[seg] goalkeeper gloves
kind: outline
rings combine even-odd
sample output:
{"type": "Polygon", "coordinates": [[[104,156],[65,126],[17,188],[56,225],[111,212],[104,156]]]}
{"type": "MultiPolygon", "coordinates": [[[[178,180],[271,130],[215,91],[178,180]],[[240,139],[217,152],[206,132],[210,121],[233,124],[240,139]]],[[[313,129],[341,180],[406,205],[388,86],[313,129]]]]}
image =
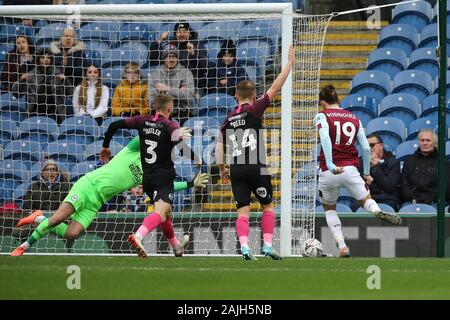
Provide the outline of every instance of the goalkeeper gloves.
{"type": "Polygon", "coordinates": [[[207,186],[209,179],[209,174],[199,172],[195,177],[193,181],[193,186],[199,188],[204,188],[207,186]]]}
{"type": "Polygon", "coordinates": [[[187,140],[192,137],[191,130],[190,128],[185,127],[181,127],[180,130],[180,134],[183,138],[183,140],[187,140]]]}

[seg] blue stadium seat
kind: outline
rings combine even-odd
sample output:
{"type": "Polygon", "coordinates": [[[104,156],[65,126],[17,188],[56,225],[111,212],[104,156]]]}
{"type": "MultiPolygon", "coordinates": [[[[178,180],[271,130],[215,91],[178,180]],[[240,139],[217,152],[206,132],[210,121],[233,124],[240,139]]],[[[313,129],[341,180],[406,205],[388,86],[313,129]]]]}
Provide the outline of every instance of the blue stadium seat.
{"type": "Polygon", "coordinates": [[[392,23],[408,24],[416,28],[420,32],[427,25],[431,22],[432,18],[432,8],[431,4],[425,1],[417,1],[417,2],[401,4],[396,5],[393,11],[393,16],[392,23]]]}
{"type": "Polygon", "coordinates": [[[27,111],[27,106],[26,97],[24,96],[17,98],[14,94],[8,92],[3,94],[0,97],[0,110],[3,111],[8,111],[17,113],[19,115],[24,115],[27,111]]]}
{"type": "Polygon", "coordinates": [[[399,49],[391,48],[379,48],[372,52],[369,57],[367,70],[375,70],[382,71],[388,74],[392,78],[399,72],[405,70],[407,67],[407,63],[408,59],[406,54],[403,50],[399,49]]]}
{"type": "Polygon", "coordinates": [[[433,118],[429,117],[421,117],[411,122],[408,128],[408,133],[407,140],[413,140],[417,138],[418,134],[422,129],[427,128],[431,129],[437,132],[438,125],[437,118],[437,117],[433,118]]]}
{"type": "Polygon", "coordinates": [[[243,25],[243,23],[238,21],[218,21],[216,22],[212,22],[208,24],[201,27],[198,31],[198,38],[201,42],[205,42],[215,38],[215,40],[222,39],[231,39],[236,42],[237,36],[237,31],[239,30],[239,26],[243,25]],[[240,25],[236,26],[237,22],[240,25]]]}
{"type": "Polygon", "coordinates": [[[71,141],[59,140],[61,141],[53,142],[48,144],[44,151],[45,151],[50,158],[60,163],[66,164],[69,168],[79,161],[83,161],[83,147],[71,141]]]}
{"type": "MultiPolygon", "coordinates": [[[[336,208],[336,212],[341,213],[350,213],[352,212],[351,208],[341,203],[337,203],[336,208]]],[[[316,207],[316,211],[317,213],[321,213],[325,212],[325,211],[322,205],[316,207]]]]}
{"type": "MultiPolygon", "coordinates": [[[[133,137],[137,135],[137,131],[130,129],[132,130],[124,129],[120,129],[115,132],[115,133],[112,139],[112,141],[123,146],[127,145],[132,139],[133,137]]],[[[109,117],[111,118],[106,118],[103,122],[101,127],[102,127],[101,132],[103,132],[102,136],[99,136],[102,138],[104,133],[106,132],[111,122],[112,122],[123,119],[125,119],[121,117],[109,117]]]]}
{"type": "Polygon", "coordinates": [[[88,172],[91,171],[95,170],[97,167],[98,162],[94,160],[90,160],[92,161],[86,161],[80,162],[72,166],[70,170],[70,180],[72,183],[75,182],[84,175],[88,172]]]}
{"type": "Polygon", "coordinates": [[[30,140],[15,140],[4,146],[4,159],[10,159],[17,160],[23,163],[30,169],[33,163],[41,160],[41,156],[42,150],[41,145],[30,140]]]}
{"type": "Polygon", "coordinates": [[[402,143],[398,145],[395,152],[395,156],[399,161],[403,161],[407,159],[409,157],[414,154],[419,146],[419,142],[416,140],[411,140],[403,142],[402,143]]]}
{"type": "Polygon", "coordinates": [[[417,70],[407,70],[399,73],[394,77],[393,82],[393,88],[392,93],[409,93],[417,97],[420,103],[426,97],[432,93],[432,80],[433,80],[429,74],[423,71],[417,70]]]}
{"type": "Polygon", "coordinates": [[[439,66],[436,54],[436,50],[432,48],[419,48],[412,52],[409,58],[409,64],[408,69],[420,70],[426,72],[434,79],[438,74],[439,66]]]}
{"type": "Polygon", "coordinates": [[[87,49],[83,51],[83,58],[84,58],[83,63],[86,67],[87,66],[91,64],[94,65],[98,68],[101,68],[102,62],[102,58],[100,52],[96,50],[91,49],[87,49]]]}
{"type": "Polygon", "coordinates": [[[21,184],[20,184],[15,187],[13,195],[14,199],[15,202],[21,204],[27,192],[31,185],[31,182],[25,182],[21,184]]]}
{"type": "Polygon", "coordinates": [[[390,117],[380,117],[370,121],[367,126],[366,131],[366,135],[373,134],[377,134],[381,136],[384,142],[385,146],[393,150],[405,139],[406,135],[406,128],[403,122],[399,119],[394,118],[390,117]]]}
{"type": "Polygon", "coordinates": [[[44,116],[33,116],[22,121],[19,125],[20,134],[20,138],[23,139],[28,138],[39,143],[45,144],[57,140],[58,126],[55,120],[51,118],[44,116]]]}
{"type": "Polygon", "coordinates": [[[430,205],[426,204],[416,203],[418,204],[411,204],[405,205],[400,208],[399,213],[436,213],[436,208],[430,205]]]}
{"type": "Polygon", "coordinates": [[[108,53],[111,49],[111,45],[109,42],[96,40],[92,40],[88,41],[87,40],[83,42],[85,43],[86,49],[95,50],[99,52],[102,58],[105,54],[106,56],[108,53]]]}
{"type": "Polygon", "coordinates": [[[68,118],[61,123],[59,131],[58,140],[64,140],[74,142],[78,144],[83,145],[88,144],[94,141],[97,136],[99,131],[97,122],[90,116],[77,116],[68,118]]]}
{"type": "Polygon", "coordinates": [[[209,39],[203,45],[203,47],[207,50],[208,56],[208,61],[213,64],[211,68],[215,67],[215,64],[217,64],[217,56],[220,51],[224,40],[220,39],[219,40],[209,39]]]}
{"type": "MultiPolygon", "coordinates": [[[[82,161],[98,161],[100,160],[99,153],[102,147],[103,142],[102,140],[98,140],[85,146],[84,152],[82,154],[82,158],[81,156],[82,161]]],[[[122,150],[124,146],[121,145],[113,141],[111,141],[109,149],[110,149],[113,156],[114,156],[122,150]]]]}
{"type": "Polygon", "coordinates": [[[68,27],[66,23],[51,23],[41,28],[35,37],[35,44],[38,46],[42,46],[46,44],[47,43],[57,40],[59,40],[64,29],[68,27]]]}
{"type": "MultiPolygon", "coordinates": [[[[135,59],[136,53],[134,52],[139,52],[139,60],[143,60],[146,61],[148,57],[148,47],[145,43],[141,42],[138,40],[132,40],[130,41],[119,44],[119,45],[116,50],[121,50],[125,52],[129,52],[131,51],[134,53],[125,53],[130,56],[129,57],[129,61],[134,61],[131,59],[135,59]]],[[[127,57],[123,57],[123,58],[127,58],[127,57]]]]}
{"type": "Polygon", "coordinates": [[[413,50],[417,49],[419,42],[419,35],[415,27],[405,24],[390,24],[382,29],[380,35],[380,40],[378,46],[380,48],[397,48],[402,50],[409,56],[413,50]]]}
{"type": "Polygon", "coordinates": [[[34,29],[31,27],[22,25],[8,24],[2,24],[0,27],[0,43],[15,43],[17,35],[26,35],[29,37],[33,38],[34,36],[34,29]]]}
{"type": "Polygon", "coordinates": [[[116,87],[122,79],[123,73],[123,69],[121,65],[114,65],[110,67],[112,68],[103,68],[102,70],[102,74],[103,80],[105,85],[112,89],[116,87]]]}
{"type": "Polygon", "coordinates": [[[210,112],[214,110],[222,111],[226,113],[231,112],[236,105],[237,107],[237,102],[235,98],[230,95],[222,93],[215,93],[209,94],[204,96],[199,99],[198,104],[199,112],[198,110],[198,115],[201,116],[209,115],[211,117],[210,112]]]}
{"type": "Polygon", "coordinates": [[[116,34],[117,30],[108,30],[108,23],[104,22],[90,22],[80,27],[80,39],[84,40],[88,40],[111,41],[116,41],[116,34]]]}
{"type": "MultiPolygon", "coordinates": [[[[433,94],[424,99],[423,103],[422,104],[422,112],[421,117],[429,117],[435,119],[437,119],[439,106],[438,105],[438,94],[433,94]]],[[[450,100],[447,99],[446,108],[446,115],[447,123],[450,123],[450,100]]],[[[447,91],[450,91],[450,80],[447,86],[447,91]]]]}
{"type": "MultiPolygon", "coordinates": [[[[390,205],[383,203],[378,203],[379,208],[383,211],[386,212],[395,213],[395,209],[390,206],[390,205]]],[[[367,211],[363,208],[359,207],[356,211],[356,212],[360,212],[367,213],[367,211]]]]}
{"type": "Polygon", "coordinates": [[[388,74],[381,71],[364,71],[357,74],[353,79],[351,83],[351,87],[350,94],[356,94],[363,95],[374,98],[378,101],[380,101],[387,95],[391,92],[391,80],[388,74]]]}
{"type": "Polygon", "coordinates": [[[432,24],[430,24],[425,27],[422,31],[420,35],[420,39],[419,48],[423,48],[425,47],[432,48],[436,48],[438,44],[438,27],[436,23],[432,24]]]}
{"type": "Polygon", "coordinates": [[[265,60],[264,56],[268,53],[256,47],[251,47],[247,46],[247,43],[241,43],[237,45],[236,57],[239,62],[244,65],[249,66],[256,68],[256,78],[265,76],[265,60]]]}
{"type": "Polygon", "coordinates": [[[138,40],[143,42],[158,41],[157,34],[148,23],[144,22],[134,22],[130,23],[124,23],[118,33],[118,37],[117,39],[120,43],[121,41],[138,40]]]}
{"type": "MultiPolygon", "coordinates": [[[[439,106],[439,97],[438,93],[435,93],[425,98],[422,103],[422,112],[421,117],[425,117],[428,116],[438,110],[439,106]]],[[[447,100],[447,104],[448,106],[448,102],[447,100]]]]}
{"type": "Polygon", "coordinates": [[[278,45],[278,40],[281,35],[281,29],[274,28],[270,26],[259,20],[257,21],[253,21],[242,27],[238,29],[237,40],[238,43],[246,42],[250,40],[258,40],[262,43],[267,43],[268,51],[268,55],[272,55],[276,53],[277,43],[278,45]]]}
{"type": "Polygon", "coordinates": [[[4,117],[3,116],[0,120],[1,120],[0,125],[0,144],[4,146],[8,142],[17,138],[19,133],[19,128],[16,123],[16,122],[11,120],[11,119],[4,117]]]}
{"type": "Polygon", "coordinates": [[[414,96],[410,94],[404,93],[400,93],[398,94],[392,94],[387,96],[381,101],[380,108],[380,117],[392,117],[397,118],[402,120],[407,127],[411,122],[419,117],[421,112],[419,103],[418,99],[414,96]]]}
{"type": "Polygon", "coordinates": [[[375,98],[370,97],[358,94],[351,94],[342,99],[340,103],[340,107],[344,109],[348,110],[355,114],[361,121],[361,122],[365,128],[368,122],[376,117],[378,113],[378,103],[375,98]]]}
{"type": "Polygon", "coordinates": [[[19,184],[23,182],[28,182],[30,179],[29,170],[26,165],[18,161],[10,159],[0,160],[0,178],[3,179],[6,184],[10,185],[12,191],[19,184]]]}
{"type": "Polygon", "coordinates": [[[117,65],[122,66],[132,61],[138,63],[142,65],[147,61],[140,57],[144,54],[147,55],[147,51],[142,52],[138,50],[126,50],[119,48],[113,49],[102,55],[103,63],[102,68],[109,68],[117,65]]]}
{"type": "Polygon", "coordinates": [[[187,127],[192,129],[193,130],[193,134],[200,134],[211,128],[220,128],[221,125],[216,118],[205,116],[201,117],[192,117],[187,120],[183,123],[183,127],[187,127]]]}

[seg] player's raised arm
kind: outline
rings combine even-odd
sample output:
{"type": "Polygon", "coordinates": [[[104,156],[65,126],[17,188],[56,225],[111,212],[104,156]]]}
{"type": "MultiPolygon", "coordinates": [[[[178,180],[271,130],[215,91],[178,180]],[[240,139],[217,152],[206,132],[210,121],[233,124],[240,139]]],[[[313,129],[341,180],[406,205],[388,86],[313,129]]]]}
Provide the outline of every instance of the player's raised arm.
{"type": "Polygon", "coordinates": [[[325,158],[327,169],[334,173],[338,174],[342,172],[341,168],[336,166],[333,162],[332,151],[332,145],[331,140],[329,134],[329,127],[327,122],[326,117],[323,113],[318,113],[314,119],[315,126],[318,128],[319,132],[321,145],[325,158]]]}
{"type": "Polygon", "coordinates": [[[266,93],[269,97],[270,100],[272,101],[275,96],[279,93],[289,74],[295,61],[295,51],[292,45],[289,49],[288,56],[288,61],[287,63],[282,70],[266,93]]]}
{"type": "Polygon", "coordinates": [[[135,128],[138,122],[138,118],[141,118],[141,115],[136,117],[126,119],[122,119],[117,121],[112,122],[109,126],[105,134],[102,146],[100,153],[100,160],[103,162],[107,162],[111,156],[111,151],[109,150],[109,146],[113,136],[117,130],[127,128],[135,128]]]}

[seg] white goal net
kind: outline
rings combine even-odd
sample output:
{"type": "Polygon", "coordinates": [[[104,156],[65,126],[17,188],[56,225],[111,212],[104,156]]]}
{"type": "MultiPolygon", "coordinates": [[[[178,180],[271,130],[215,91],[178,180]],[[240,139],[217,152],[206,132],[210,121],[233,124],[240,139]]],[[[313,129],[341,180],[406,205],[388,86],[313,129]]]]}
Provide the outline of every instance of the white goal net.
{"type": "MultiPolygon", "coordinates": [[[[288,45],[295,45],[296,61],[291,77],[264,116],[264,133],[272,176],[276,214],[275,246],[284,256],[299,255],[301,241],[314,236],[314,216],[316,192],[316,135],[312,120],[316,113],[323,39],[331,16],[306,16],[293,14],[290,4],[268,5],[252,4],[190,5],[69,6],[69,11],[58,6],[40,7],[17,7],[0,7],[0,56],[2,66],[0,108],[0,253],[8,253],[29,237],[37,224],[16,228],[17,220],[40,208],[48,216],[54,213],[72,186],[81,176],[101,166],[99,155],[105,131],[110,123],[119,119],[150,112],[152,95],[165,91],[175,98],[175,118],[180,124],[194,130],[190,145],[203,159],[202,171],[211,174],[207,188],[180,191],[175,194],[173,221],[177,237],[187,234],[192,238],[185,254],[216,255],[236,255],[240,251],[235,230],[236,210],[230,185],[223,184],[219,176],[214,154],[215,138],[222,122],[236,104],[234,96],[235,84],[247,78],[255,83],[258,95],[266,92],[286,61],[288,45]]],[[[127,240],[128,234],[135,231],[151,208],[140,188],[136,187],[122,192],[104,204],[85,234],[75,241],[66,241],[53,234],[38,241],[28,252],[34,253],[119,254],[133,254],[127,240]]],[[[254,201],[251,206],[249,243],[254,252],[260,252],[262,241],[260,223],[261,207],[254,201]]],[[[158,228],[143,239],[149,254],[169,254],[173,252],[158,228]]],[[[177,181],[191,181],[197,172],[192,163],[181,160],[176,163],[177,181]]],[[[112,153],[117,154],[138,132],[122,130],[114,136],[111,146],[112,153]]]]}

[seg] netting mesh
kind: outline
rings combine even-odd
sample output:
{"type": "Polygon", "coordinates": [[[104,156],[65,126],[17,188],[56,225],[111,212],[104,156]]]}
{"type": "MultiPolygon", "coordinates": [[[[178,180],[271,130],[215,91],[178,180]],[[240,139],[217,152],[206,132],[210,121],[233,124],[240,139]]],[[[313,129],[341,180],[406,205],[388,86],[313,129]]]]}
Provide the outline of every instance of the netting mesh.
{"type": "MultiPolygon", "coordinates": [[[[207,15],[209,14],[175,16],[82,16],[80,20],[63,17],[4,17],[0,19],[0,51],[2,66],[2,79],[0,144],[2,148],[0,198],[4,212],[0,217],[0,252],[8,252],[30,235],[36,224],[20,228],[15,227],[18,219],[37,209],[43,209],[49,215],[54,213],[73,185],[81,176],[100,167],[99,154],[104,133],[110,123],[120,118],[149,113],[152,96],[159,92],[167,92],[175,98],[175,120],[194,131],[190,144],[203,159],[202,171],[210,173],[210,182],[206,188],[181,191],[175,194],[173,219],[176,235],[190,234],[191,239],[186,254],[238,254],[238,244],[235,231],[236,210],[230,186],[221,182],[215,162],[214,149],[217,132],[227,113],[235,107],[234,86],[239,80],[248,79],[255,82],[258,94],[265,93],[281,69],[281,14],[207,15]]],[[[294,43],[297,59],[293,73],[292,127],[293,209],[293,254],[300,254],[299,245],[303,239],[314,235],[314,222],[316,139],[311,120],[316,112],[322,44],[329,17],[295,16],[294,21],[294,43]]],[[[140,187],[123,191],[102,206],[96,219],[79,239],[67,242],[51,235],[38,241],[29,252],[42,253],[132,253],[126,239],[128,234],[135,231],[152,207],[140,187]]],[[[266,143],[273,179],[275,207],[280,208],[280,176],[281,96],[265,111],[264,122],[266,143]]],[[[250,244],[254,252],[259,252],[262,245],[260,222],[260,206],[254,201],[250,223],[250,244]]],[[[170,247],[157,228],[143,240],[149,254],[171,253],[170,247]]],[[[114,136],[110,149],[116,155],[138,132],[122,130],[114,136]]],[[[191,163],[180,159],[176,162],[177,180],[191,181],[197,172],[191,163]]],[[[277,208],[277,225],[273,245],[279,248],[279,233],[280,213],[277,208]]]]}

